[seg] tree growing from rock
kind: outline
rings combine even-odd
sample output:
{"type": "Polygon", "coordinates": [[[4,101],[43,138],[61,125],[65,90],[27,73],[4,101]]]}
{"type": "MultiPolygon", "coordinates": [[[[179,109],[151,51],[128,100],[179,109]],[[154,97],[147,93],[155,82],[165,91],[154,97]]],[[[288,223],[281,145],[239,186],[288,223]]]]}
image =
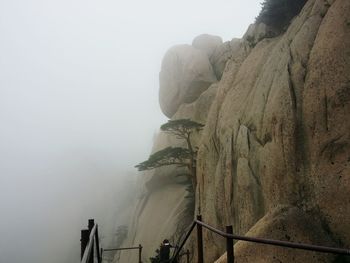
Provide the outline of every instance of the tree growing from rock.
{"type": "Polygon", "coordinates": [[[262,9],[256,20],[257,24],[261,22],[278,30],[283,30],[285,26],[287,26],[293,17],[295,17],[300,11],[307,1],[308,0],[265,0],[262,4],[262,9]]]}
{"type": "Polygon", "coordinates": [[[135,166],[140,171],[150,170],[156,168],[169,165],[186,166],[188,165],[188,161],[190,158],[190,151],[187,149],[180,147],[173,147],[169,146],[169,147],[163,149],[154,153],[154,154],[150,155],[149,159],[135,166]]]}
{"type": "Polygon", "coordinates": [[[172,135],[176,136],[176,138],[180,139],[185,141],[187,147],[167,147],[150,155],[150,157],[145,161],[135,166],[140,171],[150,170],[156,168],[169,165],[176,165],[180,167],[187,167],[192,181],[193,187],[197,186],[196,185],[196,160],[197,150],[193,147],[192,143],[191,136],[195,131],[199,131],[203,129],[204,125],[189,119],[179,119],[175,120],[170,120],[166,123],[161,126],[161,130],[172,135]]]}

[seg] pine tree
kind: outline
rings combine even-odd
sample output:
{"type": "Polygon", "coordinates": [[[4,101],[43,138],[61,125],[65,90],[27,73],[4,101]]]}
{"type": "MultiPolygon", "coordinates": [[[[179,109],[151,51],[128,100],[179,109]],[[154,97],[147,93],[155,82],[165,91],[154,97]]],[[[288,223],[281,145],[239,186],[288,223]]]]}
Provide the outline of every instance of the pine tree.
{"type": "Polygon", "coordinates": [[[265,0],[262,4],[262,9],[256,20],[257,24],[261,22],[276,29],[281,30],[285,29],[286,26],[290,23],[291,19],[295,17],[300,11],[307,1],[308,0],[265,0]]]}
{"type": "Polygon", "coordinates": [[[140,171],[149,170],[160,167],[170,165],[176,165],[180,167],[187,167],[189,171],[192,182],[194,189],[196,185],[196,160],[197,150],[193,147],[191,137],[194,131],[199,131],[203,129],[204,125],[196,122],[189,119],[178,119],[176,120],[170,120],[166,123],[161,126],[161,130],[175,136],[179,139],[183,139],[186,143],[187,148],[181,147],[168,147],[154,153],[145,161],[135,166],[140,171]]]}

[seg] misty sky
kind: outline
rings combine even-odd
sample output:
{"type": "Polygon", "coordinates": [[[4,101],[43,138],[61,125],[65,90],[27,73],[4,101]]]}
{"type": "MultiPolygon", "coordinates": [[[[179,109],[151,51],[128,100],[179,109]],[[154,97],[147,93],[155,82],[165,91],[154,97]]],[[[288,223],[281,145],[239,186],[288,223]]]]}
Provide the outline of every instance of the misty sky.
{"type": "Polygon", "coordinates": [[[140,1],[97,0],[0,0],[0,216],[0,263],[73,263],[79,255],[79,251],[72,251],[71,242],[79,243],[79,230],[90,216],[99,216],[110,213],[118,199],[122,176],[134,170],[133,166],[146,158],[151,148],[153,135],[166,119],[161,113],[158,103],[158,75],[162,58],[167,49],[176,44],[190,44],[197,35],[207,33],[221,36],[225,41],[242,36],[259,11],[261,0],[179,0],[175,1],[161,0],[140,1]]]}

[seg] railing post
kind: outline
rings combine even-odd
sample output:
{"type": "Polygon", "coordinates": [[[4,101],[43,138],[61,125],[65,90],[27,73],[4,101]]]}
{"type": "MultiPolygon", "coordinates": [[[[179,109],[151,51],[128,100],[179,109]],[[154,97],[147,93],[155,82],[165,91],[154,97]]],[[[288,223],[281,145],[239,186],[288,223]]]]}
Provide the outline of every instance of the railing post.
{"type": "Polygon", "coordinates": [[[139,246],[139,263],[142,263],[142,247],[140,243],[139,246]]]}
{"type": "MultiPolygon", "coordinates": [[[[197,223],[197,235],[198,253],[198,263],[202,263],[204,262],[203,251],[203,242],[202,227],[201,225],[197,223]]],[[[202,218],[201,215],[197,215],[197,220],[202,222],[202,218]]]]}
{"type": "MultiPolygon", "coordinates": [[[[227,258],[227,263],[234,263],[234,254],[233,239],[227,237],[226,240],[227,258]]],[[[233,234],[233,228],[231,224],[230,226],[226,226],[226,233],[229,234],[233,234]]]]}
{"type": "Polygon", "coordinates": [[[82,259],[87,245],[89,240],[89,231],[88,229],[84,229],[82,230],[81,231],[81,240],[80,238],[81,244],[81,259],[82,259]]]}
{"type": "Polygon", "coordinates": [[[94,224],[94,219],[89,219],[88,222],[88,229],[91,231],[93,229],[95,222],[94,224]]]}
{"type": "MultiPolygon", "coordinates": [[[[92,247],[89,259],[88,258],[88,263],[94,263],[94,241],[92,238],[92,247]]],[[[94,219],[90,219],[88,220],[88,224],[89,234],[90,234],[94,226],[94,219]]]]}
{"type": "Polygon", "coordinates": [[[186,252],[186,257],[187,263],[191,262],[189,260],[189,255],[190,253],[188,248],[186,252]]]}

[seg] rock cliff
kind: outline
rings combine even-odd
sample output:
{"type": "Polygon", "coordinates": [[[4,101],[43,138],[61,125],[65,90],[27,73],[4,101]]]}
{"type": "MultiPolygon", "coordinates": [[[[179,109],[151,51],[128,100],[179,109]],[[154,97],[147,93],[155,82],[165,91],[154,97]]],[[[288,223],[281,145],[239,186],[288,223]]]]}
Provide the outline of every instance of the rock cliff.
{"type": "MultiPolygon", "coordinates": [[[[149,258],[155,255],[155,251],[166,237],[173,243],[177,242],[193,219],[194,213],[194,200],[192,191],[191,181],[179,175],[184,174],[184,168],[179,168],[175,166],[167,166],[148,171],[140,175],[139,182],[141,194],[135,202],[134,212],[132,217],[132,221],[129,226],[128,238],[124,242],[125,246],[142,244],[144,247],[142,257],[143,262],[149,262],[149,258]]],[[[216,95],[217,86],[214,84],[196,98],[195,102],[187,104],[182,104],[174,115],[173,119],[189,118],[200,123],[205,123],[209,110],[209,108],[216,95]]],[[[155,138],[153,151],[157,151],[168,146],[182,146],[183,142],[161,131],[155,138]]],[[[120,260],[117,262],[137,262],[138,258],[138,254],[134,251],[123,251],[120,255],[120,259],[118,254],[115,258],[120,260]]],[[[199,146],[200,134],[197,133],[192,135],[192,141],[194,146],[199,146]]]]}
{"type": "MultiPolygon", "coordinates": [[[[269,25],[255,24],[250,27],[244,37],[223,43],[220,38],[203,35],[195,39],[192,46],[180,46],[172,48],[164,59],[160,76],[160,102],[162,110],[169,118],[191,118],[205,124],[205,129],[194,138],[199,149],[197,160],[197,182],[195,211],[200,210],[205,222],[222,229],[227,225],[234,225],[234,233],[284,240],[350,248],[350,42],[350,0],[308,0],[298,15],[293,18],[286,30],[277,34],[269,25]]],[[[177,216],[188,204],[185,198],[185,186],[175,180],[178,170],[169,167],[156,170],[145,177],[144,185],[158,185],[153,189],[148,187],[147,194],[140,199],[134,221],[153,221],[149,227],[141,226],[134,222],[134,234],[129,237],[135,242],[148,241],[152,243],[151,253],[162,239],[174,234],[177,225],[187,225],[193,215],[193,209],[187,210],[187,218],[177,216]],[[160,202],[164,212],[154,221],[156,210],[152,207],[160,202]],[[163,231],[163,227],[173,226],[163,231]]],[[[347,262],[343,259],[325,254],[290,250],[241,242],[236,242],[235,247],[236,262],[347,262]]],[[[225,241],[205,231],[204,238],[206,262],[225,262],[225,241]]],[[[179,143],[159,134],[156,144],[162,146],[179,143]]]]}

